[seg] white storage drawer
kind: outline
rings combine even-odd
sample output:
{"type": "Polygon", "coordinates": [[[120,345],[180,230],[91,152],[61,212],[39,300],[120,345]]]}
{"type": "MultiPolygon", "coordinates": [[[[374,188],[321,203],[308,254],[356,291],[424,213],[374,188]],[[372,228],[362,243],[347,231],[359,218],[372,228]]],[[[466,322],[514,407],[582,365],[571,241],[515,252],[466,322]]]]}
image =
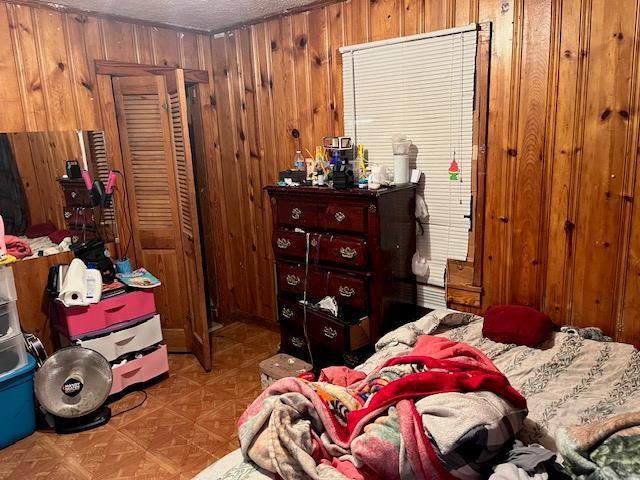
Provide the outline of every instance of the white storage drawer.
{"type": "Polygon", "coordinates": [[[16,300],[10,302],[4,303],[0,302],[0,341],[6,338],[12,337],[21,332],[16,300]]]}
{"type": "Polygon", "coordinates": [[[13,273],[11,266],[0,266],[0,304],[8,302],[16,301],[17,297],[13,273]]]}
{"type": "Polygon", "coordinates": [[[28,363],[28,359],[23,337],[21,332],[16,335],[0,340],[0,381],[8,374],[20,368],[28,363]]]}
{"type": "Polygon", "coordinates": [[[71,341],[65,339],[61,339],[66,345],[70,343],[94,350],[103,355],[108,361],[112,361],[125,354],[141,350],[158,343],[162,342],[162,333],[159,315],[156,315],[143,322],[131,327],[94,338],[84,337],[71,341]]]}

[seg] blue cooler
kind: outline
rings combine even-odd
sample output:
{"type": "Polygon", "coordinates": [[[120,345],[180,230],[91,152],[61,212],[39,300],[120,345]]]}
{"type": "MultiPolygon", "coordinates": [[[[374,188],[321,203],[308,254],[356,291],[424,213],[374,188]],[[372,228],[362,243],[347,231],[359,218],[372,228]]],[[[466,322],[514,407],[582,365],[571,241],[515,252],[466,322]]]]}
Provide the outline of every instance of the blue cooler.
{"type": "Polygon", "coordinates": [[[0,378],[0,449],[34,433],[36,426],[36,420],[34,396],[34,372],[36,363],[32,355],[28,355],[28,363],[0,378]]]}

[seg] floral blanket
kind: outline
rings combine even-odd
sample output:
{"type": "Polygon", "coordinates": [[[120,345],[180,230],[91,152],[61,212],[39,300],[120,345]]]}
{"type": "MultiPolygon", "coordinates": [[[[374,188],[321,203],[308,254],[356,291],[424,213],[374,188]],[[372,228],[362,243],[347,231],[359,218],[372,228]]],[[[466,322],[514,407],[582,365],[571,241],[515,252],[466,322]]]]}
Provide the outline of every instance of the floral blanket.
{"type": "Polygon", "coordinates": [[[556,440],[559,452],[562,456],[564,461],[563,465],[566,472],[572,479],[597,480],[623,480],[640,479],[640,412],[617,415],[609,419],[586,425],[564,428],[560,428],[556,433],[556,440]]]}
{"type": "Polygon", "coordinates": [[[340,366],[325,370],[317,383],[295,378],[283,378],[267,389],[247,410],[239,420],[239,436],[242,452],[261,468],[287,479],[431,479],[482,478],[494,458],[519,429],[527,413],[525,400],[482,352],[465,344],[430,336],[421,336],[408,354],[388,359],[367,375],[340,366]]]}

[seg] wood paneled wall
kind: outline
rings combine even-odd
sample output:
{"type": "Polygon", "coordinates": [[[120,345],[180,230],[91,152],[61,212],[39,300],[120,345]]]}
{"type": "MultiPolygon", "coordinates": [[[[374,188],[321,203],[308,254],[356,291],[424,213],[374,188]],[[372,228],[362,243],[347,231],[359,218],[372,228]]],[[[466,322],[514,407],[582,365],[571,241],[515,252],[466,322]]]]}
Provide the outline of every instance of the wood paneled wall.
{"type": "Polygon", "coordinates": [[[206,70],[210,55],[209,35],[132,23],[26,4],[1,1],[0,6],[0,104],[0,131],[7,132],[86,129],[100,131],[102,123],[96,90],[95,60],[107,60],[158,65],[165,65],[206,70]]]}
{"type": "Polygon", "coordinates": [[[0,131],[98,129],[102,125],[96,97],[93,59],[104,59],[208,69],[214,80],[210,99],[216,113],[215,148],[208,153],[207,177],[216,245],[208,245],[218,260],[221,315],[244,314],[275,320],[271,258],[269,204],[261,188],[275,180],[279,170],[289,167],[296,146],[291,130],[300,130],[302,147],[311,149],[325,135],[342,133],[342,91],[339,46],[440,29],[475,22],[492,22],[493,32],[490,80],[490,104],[483,270],[483,305],[508,302],[535,305],[550,313],[557,322],[600,326],[620,340],[640,342],[640,208],[634,208],[640,186],[636,181],[640,100],[638,3],[634,1],[576,0],[344,0],[212,36],[0,2],[0,131]]]}
{"type": "MultiPolygon", "coordinates": [[[[171,66],[212,71],[209,34],[137,23],[39,6],[29,1],[7,2],[0,0],[0,132],[70,131],[79,128],[86,130],[104,130],[108,133],[107,142],[119,149],[118,137],[113,135],[112,123],[105,122],[104,118],[110,114],[115,117],[112,107],[98,98],[98,87],[94,61],[102,60],[171,66]]],[[[17,264],[14,268],[20,288],[18,305],[24,328],[43,333],[47,342],[49,336],[41,327],[47,315],[47,303],[43,301],[48,267],[55,260],[40,259],[17,264]]],[[[62,209],[49,203],[48,208],[62,215],[62,209]]],[[[215,225],[219,223],[218,218],[206,218],[205,222],[215,225]]],[[[215,154],[208,152],[207,160],[213,166],[215,154]]],[[[118,209],[118,218],[124,224],[128,223],[118,209]]],[[[119,208],[126,208],[123,201],[119,208]]],[[[210,105],[205,107],[213,111],[210,105]]]]}
{"type": "Polygon", "coordinates": [[[29,217],[29,226],[49,222],[53,223],[59,230],[67,227],[63,214],[63,209],[65,202],[64,196],[58,180],[66,171],[66,160],[73,160],[82,161],[80,147],[76,133],[71,131],[20,133],[9,134],[16,162],[27,198],[29,217]]]}
{"type": "Polygon", "coordinates": [[[228,296],[230,309],[274,318],[269,209],[262,187],[275,181],[278,171],[290,166],[295,147],[292,129],[300,130],[302,146],[311,150],[323,135],[342,133],[341,59],[337,47],[479,22],[492,22],[487,189],[483,268],[483,306],[499,303],[519,303],[543,308],[559,323],[600,326],[621,341],[640,341],[640,208],[634,208],[638,148],[640,84],[638,73],[638,3],[632,0],[620,0],[615,7],[603,0],[346,0],[220,34],[212,39],[216,108],[220,124],[219,153],[224,180],[217,179],[214,187],[224,190],[225,258],[229,259],[221,293],[228,296]]]}

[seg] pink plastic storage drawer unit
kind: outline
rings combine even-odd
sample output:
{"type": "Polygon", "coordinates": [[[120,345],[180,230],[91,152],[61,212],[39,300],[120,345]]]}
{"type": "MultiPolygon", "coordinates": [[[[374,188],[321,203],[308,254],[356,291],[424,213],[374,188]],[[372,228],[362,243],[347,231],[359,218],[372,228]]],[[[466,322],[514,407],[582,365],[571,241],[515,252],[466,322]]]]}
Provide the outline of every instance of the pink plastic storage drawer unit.
{"type": "Polygon", "coordinates": [[[152,290],[139,290],[115,296],[87,306],[71,307],[67,308],[60,304],[58,305],[59,319],[59,329],[69,337],[75,337],[96,331],[106,329],[116,324],[149,317],[155,314],[154,294],[152,290]]]}
{"type": "Polygon", "coordinates": [[[161,375],[169,370],[168,358],[166,345],[161,345],[156,349],[142,357],[131,360],[123,364],[112,367],[113,378],[113,382],[110,394],[112,395],[120,392],[129,386],[147,381],[161,375]]]}

